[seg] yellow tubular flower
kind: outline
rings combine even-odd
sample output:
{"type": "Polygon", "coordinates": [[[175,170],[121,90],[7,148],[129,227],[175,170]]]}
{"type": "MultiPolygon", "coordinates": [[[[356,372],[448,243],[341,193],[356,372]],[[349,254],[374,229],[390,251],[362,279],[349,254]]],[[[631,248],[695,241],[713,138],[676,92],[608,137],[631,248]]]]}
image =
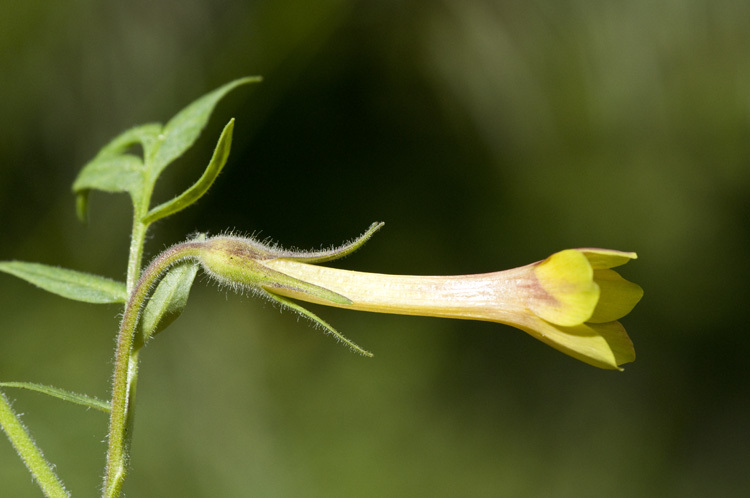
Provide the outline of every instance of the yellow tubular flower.
{"type": "MultiPolygon", "coordinates": [[[[589,248],[563,250],[542,261],[514,269],[491,273],[455,276],[412,276],[365,273],[317,266],[312,263],[333,259],[356,249],[382,225],[374,225],[364,236],[347,246],[325,253],[296,253],[275,250],[254,242],[253,251],[241,266],[254,265],[253,288],[279,296],[348,309],[386,313],[491,321],[514,326],[566,354],[596,367],[614,369],[635,359],[634,348],[625,330],[617,320],[630,312],[642,296],[642,288],[624,279],[611,269],[637,257],[635,253],[589,248]]],[[[213,250],[212,258],[205,258],[201,261],[208,272],[220,277],[226,272],[216,262],[232,260],[233,265],[238,263],[238,253],[219,255],[213,250]]],[[[214,239],[217,247],[227,248],[227,244],[214,239]]],[[[312,319],[318,318],[306,311],[312,319]]]]}

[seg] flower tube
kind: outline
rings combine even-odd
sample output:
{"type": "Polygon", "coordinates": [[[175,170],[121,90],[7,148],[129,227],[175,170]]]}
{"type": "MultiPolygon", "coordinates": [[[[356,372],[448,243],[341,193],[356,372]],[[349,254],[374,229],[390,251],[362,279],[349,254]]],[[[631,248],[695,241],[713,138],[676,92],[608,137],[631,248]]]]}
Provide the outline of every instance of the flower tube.
{"type": "Polygon", "coordinates": [[[634,348],[624,328],[617,320],[628,314],[642,297],[642,288],[624,279],[612,269],[638,257],[635,253],[593,248],[569,249],[554,254],[544,260],[514,269],[490,273],[452,276],[421,276],[368,273],[329,268],[312,264],[338,258],[360,247],[383,224],[373,224],[366,234],[342,248],[314,253],[284,251],[238,237],[217,237],[206,242],[209,249],[200,260],[209,273],[233,285],[238,283],[270,296],[315,320],[339,335],[327,324],[286,298],[363,311],[489,321],[506,324],[520,329],[564,353],[597,367],[615,369],[635,359],[634,348]]]}

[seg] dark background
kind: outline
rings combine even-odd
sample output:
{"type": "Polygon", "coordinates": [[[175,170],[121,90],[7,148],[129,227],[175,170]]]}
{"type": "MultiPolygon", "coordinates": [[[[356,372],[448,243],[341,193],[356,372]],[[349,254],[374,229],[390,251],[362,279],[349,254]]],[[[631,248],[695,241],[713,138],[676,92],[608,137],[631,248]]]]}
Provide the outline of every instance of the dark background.
{"type": "MultiPolygon", "coordinates": [[[[750,231],[750,3],[726,0],[600,2],[560,1],[160,1],[3,2],[0,26],[0,258],[43,262],[124,279],[131,211],[127,195],[92,194],[89,227],[77,223],[70,186],[78,170],[113,136],[135,124],[166,120],[195,98],[238,76],[262,74],[264,83],[236,90],[221,102],[197,146],[166,171],[153,200],[161,203],[193,183],[207,163],[221,129],[231,116],[237,119],[230,162],[208,195],[193,207],[153,227],[146,258],[195,231],[259,233],[286,245],[311,248],[340,243],[381,219],[387,225],[360,253],[336,265],[364,271],[422,274],[472,273],[517,267],[569,247],[594,246],[637,251],[640,257],[621,272],[646,290],[642,303],[624,320],[639,357],[621,373],[598,370],[560,354],[514,329],[496,324],[368,314],[316,307],[315,311],[376,356],[373,360],[356,356],[292,315],[199,278],[183,316],[143,352],[132,469],[125,488],[128,496],[436,497],[553,496],[669,497],[744,496],[750,487],[750,411],[747,326],[750,231]]],[[[66,301],[6,275],[0,277],[0,379],[42,382],[107,399],[119,308],[66,301]]],[[[95,496],[103,470],[107,416],[33,393],[6,391],[74,496],[95,496]]],[[[0,442],[2,496],[40,496],[9,443],[0,442]]]]}

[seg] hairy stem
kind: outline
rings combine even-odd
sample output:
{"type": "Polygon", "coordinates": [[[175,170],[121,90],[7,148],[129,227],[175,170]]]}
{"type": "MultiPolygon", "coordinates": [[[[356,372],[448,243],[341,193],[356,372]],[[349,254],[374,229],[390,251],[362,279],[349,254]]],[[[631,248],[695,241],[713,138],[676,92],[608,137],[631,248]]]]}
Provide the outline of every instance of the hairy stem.
{"type": "MultiPolygon", "coordinates": [[[[131,244],[127,272],[127,277],[126,286],[128,297],[132,294],[140,275],[145,238],[149,225],[141,221],[148,207],[147,204],[143,204],[139,209],[134,210],[135,214],[131,236],[131,244]]],[[[132,438],[132,426],[134,422],[134,405],[137,389],[138,355],[138,351],[133,351],[131,347],[128,370],[128,399],[127,427],[126,431],[127,437],[123,444],[125,454],[129,452],[130,443],[132,438]]]]}
{"type": "Polygon", "coordinates": [[[150,290],[162,275],[174,264],[195,257],[199,254],[201,243],[195,242],[186,242],[171,247],[158,256],[143,273],[133,288],[125,309],[119,332],[115,360],[109,432],[107,462],[104,489],[104,497],[119,497],[127,471],[128,463],[128,442],[133,416],[133,407],[137,374],[137,352],[133,352],[133,340],[140,313],[150,290]]]}
{"type": "Polygon", "coordinates": [[[140,276],[140,272],[146,233],[149,226],[140,221],[138,215],[135,216],[131,236],[131,241],[128,264],[127,271],[127,279],[126,283],[128,295],[132,292],[140,276]]]}

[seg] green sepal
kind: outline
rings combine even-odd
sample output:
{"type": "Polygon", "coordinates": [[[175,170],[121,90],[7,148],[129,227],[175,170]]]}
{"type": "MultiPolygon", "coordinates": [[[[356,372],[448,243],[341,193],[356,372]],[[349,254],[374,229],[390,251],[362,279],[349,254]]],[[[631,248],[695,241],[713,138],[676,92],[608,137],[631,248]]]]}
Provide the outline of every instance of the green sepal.
{"type": "Polygon", "coordinates": [[[352,341],[347,338],[336,330],[326,322],[313,313],[295,302],[264,289],[262,289],[264,295],[273,300],[278,302],[284,307],[288,308],[311,320],[322,327],[355,352],[367,357],[373,357],[372,353],[362,348],[352,341]]]}
{"type": "Polygon", "coordinates": [[[352,241],[339,247],[327,250],[306,252],[284,251],[279,251],[273,256],[295,261],[313,264],[335,260],[347,256],[362,247],[379,229],[384,226],[384,222],[375,222],[361,235],[352,241]]]}
{"type": "Polygon", "coordinates": [[[214,182],[225,165],[229,155],[231,147],[234,124],[234,119],[231,119],[224,129],[218,141],[212,157],[206,169],[200,179],[193,185],[180,195],[152,209],[142,220],[143,223],[149,224],[160,219],[186,208],[204,195],[214,182]]]}
{"type": "Polygon", "coordinates": [[[286,257],[287,251],[277,251],[256,243],[250,239],[228,236],[218,236],[207,240],[197,258],[208,275],[216,278],[221,282],[228,284],[236,288],[241,287],[253,289],[260,288],[272,293],[276,289],[288,289],[311,295],[330,302],[343,305],[351,305],[352,301],[347,297],[320,286],[298,279],[267,267],[262,263],[262,259],[277,257],[286,257]]]}
{"type": "Polygon", "coordinates": [[[351,300],[345,296],[320,286],[298,279],[277,271],[264,268],[261,274],[251,277],[244,277],[257,280],[257,286],[269,292],[273,293],[273,288],[284,288],[308,294],[333,303],[343,305],[349,305],[353,304],[351,300]]]}
{"type": "Polygon", "coordinates": [[[108,413],[110,412],[110,406],[109,402],[101,400],[97,398],[72,392],[62,389],[50,386],[35,383],[25,382],[0,382],[0,387],[6,387],[26,389],[42,393],[59,399],[91,408],[108,413]]]}
{"type": "Polygon", "coordinates": [[[134,348],[138,349],[152,337],[165,329],[180,316],[186,306],[190,290],[199,267],[198,263],[188,261],[177,265],[170,269],[161,280],[150,298],[140,318],[138,327],[139,329],[134,348]]]}
{"type": "Polygon", "coordinates": [[[91,303],[124,303],[127,299],[126,284],[103,277],[91,274],[42,264],[17,261],[5,261],[0,263],[0,271],[11,274],[47,291],[69,299],[91,303]]]}

